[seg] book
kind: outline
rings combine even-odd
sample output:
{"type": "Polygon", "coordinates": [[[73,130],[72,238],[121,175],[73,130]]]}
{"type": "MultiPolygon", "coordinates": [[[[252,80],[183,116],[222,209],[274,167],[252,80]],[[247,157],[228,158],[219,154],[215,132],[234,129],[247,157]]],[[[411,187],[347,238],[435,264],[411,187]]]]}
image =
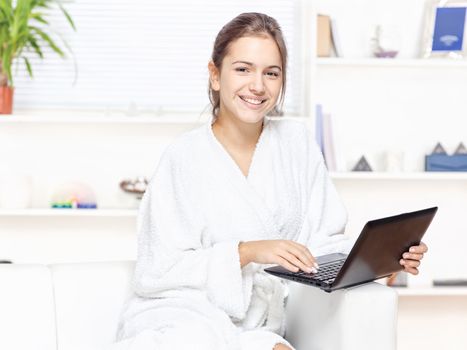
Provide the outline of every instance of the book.
{"type": "Polygon", "coordinates": [[[440,7],[436,9],[436,12],[432,49],[434,51],[462,51],[463,47],[463,43],[464,29],[466,17],[466,7],[440,7]]]}
{"type": "Polygon", "coordinates": [[[323,146],[325,162],[327,167],[328,171],[336,171],[337,169],[336,164],[336,160],[334,146],[334,140],[332,124],[331,115],[329,114],[323,114],[323,146]]]}
{"type": "Polygon", "coordinates": [[[317,57],[331,57],[332,46],[331,25],[331,20],[329,16],[325,15],[320,15],[320,13],[317,17],[317,57]]]}
{"type": "Polygon", "coordinates": [[[323,120],[322,105],[318,104],[316,105],[315,126],[315,140],[319,147],[321,152],[324,157],[323,136],[323,120]]]}
{"type": "Polygon", "coordinates": [[[343,54],[338,33],[337,24],[335,19],[331,19],[331,32],[332,46],[336,57],[343,57],[343,54]]]}
{"type": "Polygon", "coordinates": [[[327,113],[323,113],[323,108],[321,104],[316,104],[315,129],[315,139],[322,154],[328,171],[335,171],[342,170],[342,166],[338,166],[338,161],[336,157],[336,149],[334,131],[333,126],[332,119],[331,115],[327,113]]]}

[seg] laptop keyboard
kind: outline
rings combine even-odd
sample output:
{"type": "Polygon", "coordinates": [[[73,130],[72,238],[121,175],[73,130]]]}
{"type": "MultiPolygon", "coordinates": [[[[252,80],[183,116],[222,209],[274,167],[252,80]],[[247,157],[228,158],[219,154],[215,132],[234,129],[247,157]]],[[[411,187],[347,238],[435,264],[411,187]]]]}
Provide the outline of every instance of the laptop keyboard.
{"type": "Polygon", "coordinates": [[[301,271],[294,274],[303,277],[313,279],[329,284],[333,282],[338,273],[345,261],[345,259],[341,260],[338,260],[334,262],[321,266],[316,274],[312,273],[309,273],[301,271]]]}

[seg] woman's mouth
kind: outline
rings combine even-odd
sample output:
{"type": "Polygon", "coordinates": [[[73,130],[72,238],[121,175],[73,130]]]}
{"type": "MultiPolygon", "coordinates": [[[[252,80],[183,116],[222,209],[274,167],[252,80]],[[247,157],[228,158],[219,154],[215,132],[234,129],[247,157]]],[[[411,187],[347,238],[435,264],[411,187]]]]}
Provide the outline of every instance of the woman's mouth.
{"type": "Polygon", "coordinates": [[[251,109],[260,109],[262,104],[268,99],[257,98],[253,98],[245,96],[239,96],[240,98],[244,103],[247,106],[251,109]]]}

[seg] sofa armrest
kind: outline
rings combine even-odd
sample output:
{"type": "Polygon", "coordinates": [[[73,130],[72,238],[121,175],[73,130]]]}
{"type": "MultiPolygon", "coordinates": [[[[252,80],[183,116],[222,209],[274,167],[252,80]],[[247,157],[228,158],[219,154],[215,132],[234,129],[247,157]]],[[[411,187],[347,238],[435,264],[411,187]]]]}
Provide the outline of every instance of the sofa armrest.
{"type": "Polygon", "coordinates": [[[375,282],[359,286],[327,293],[317,288],[312,287],[297,283],[290,283],[290,290],[286,309],[287,323],[286,338],[297,350],[364,350],[368,349],[391,350],[396,350],[397,308],[397,292],[388,287],[375,282]]]}
{"type": "Polygon", "coordinates": [[[51,272],[46,266],[40,265],[18,264],[0,264],[0,349],[11,350],[22,350],[26,349],[49,350],[56,349],[56,328],[54,308],[54,296],[51,272]]]}

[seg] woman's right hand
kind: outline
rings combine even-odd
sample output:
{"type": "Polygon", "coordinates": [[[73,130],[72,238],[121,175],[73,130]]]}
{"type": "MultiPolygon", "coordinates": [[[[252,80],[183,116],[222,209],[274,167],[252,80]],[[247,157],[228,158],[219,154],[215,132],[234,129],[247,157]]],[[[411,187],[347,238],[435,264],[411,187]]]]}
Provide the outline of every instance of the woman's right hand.
{"type": "Polygon", "coordinates": [[[301,270],[308,273],[316,273],[319,267],[315,259],[306,246],[303,245],[290,240],[260,240],[258,241],[251,241],[241,242],[239,245],[239,251],[241,267],[253,262],[264,264],[278,264],[290,271],[295,272],[301,270]]]}

